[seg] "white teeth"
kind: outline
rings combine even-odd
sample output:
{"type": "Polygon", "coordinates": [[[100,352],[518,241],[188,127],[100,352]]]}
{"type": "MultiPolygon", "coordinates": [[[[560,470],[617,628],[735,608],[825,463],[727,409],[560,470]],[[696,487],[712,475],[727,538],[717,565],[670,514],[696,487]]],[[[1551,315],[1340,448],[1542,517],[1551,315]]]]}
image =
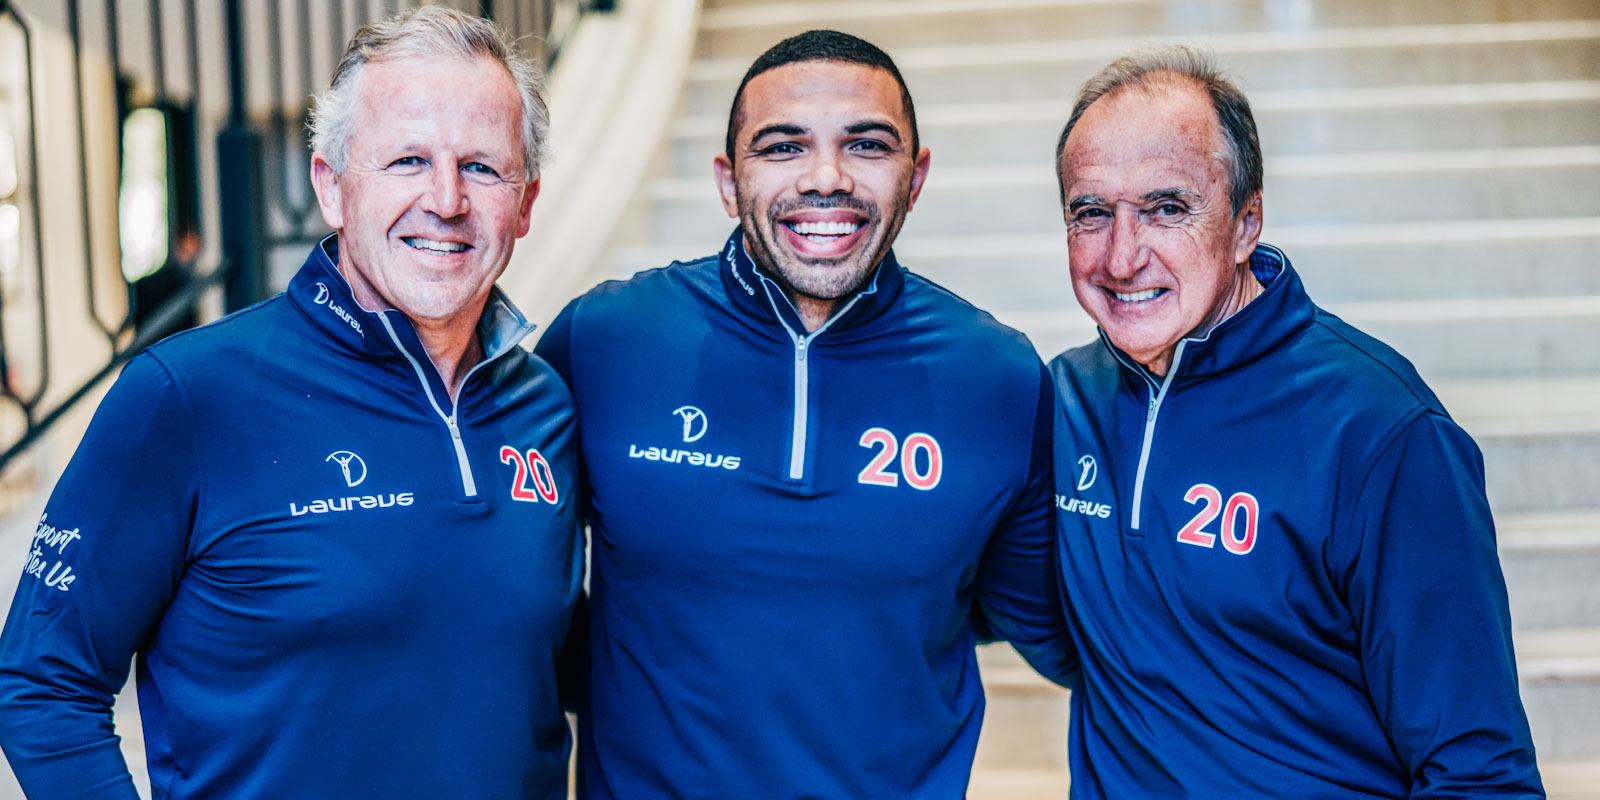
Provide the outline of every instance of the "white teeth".
{"type": "Polygon", "coordinates": [[[419,237],[404,237],[403,241],[412,247],[429,251],[445,253],[461,252],[468,248],[467,244],[456,242],[445,242],[432,240],[419,237]]]}
{"type": "Polygon", "coordinates": [[[1112,292],[1117,299],[1124,302],[1139,302],[1153,299],[1166,291],[1165,289],[1150,289],[1142,291],[1131,293],[1112,292]]]}
{"type": "Polygon", "coordinates": [[[847,235],[852,233],[860,227],[860,223],[846,222],[799,222],[789,226],[797,233],[803,235],[817,235],[830,236],[847,235]]]}

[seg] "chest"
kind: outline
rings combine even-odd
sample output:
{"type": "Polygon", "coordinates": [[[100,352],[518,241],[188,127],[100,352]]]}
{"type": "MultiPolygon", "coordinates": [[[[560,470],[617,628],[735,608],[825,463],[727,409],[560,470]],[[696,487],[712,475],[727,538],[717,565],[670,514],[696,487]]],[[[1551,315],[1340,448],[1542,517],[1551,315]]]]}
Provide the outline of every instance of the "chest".
{"type": "Polygon", "coordinates": [[[702,334],[611,351],[628,355],[605,362],[601,376],[591,361],[578,371],[577,391],[584,416],[583,449],[594,497],[597,544],[609,548],[619,563],[650,567],[669,563],[682,570],[768,569],[774,577],[792,574],[825,575],[842,581],[920,580],[931,574],[958,575],[972,563],[1024,484],[1036,396],[965,378],[946,355],[890,342],[808,343],[741,338],[707,328],[702,334]]]}
{"type": "Polygon", "coordinates": [[[577,562],[576,471],[571,413],[540,400],[503,406],[463,402],[452,423],[405,391],[370,382],[341,388],[309,387],[296,394],[260,396],[233,420],[196,420],[203,433],[205,483],[196,506],[189,544],[189,564],[177,606],[222,608],[247,623],[237,634],[274,642],[342,639],[356,642],[437,631],[471,616],[491,631],[519,635],[556,626],[572,602],[577,562]]]}
{"type": "Polygon", "coordinates": [[[1286,412],[1279,397],[1241,397],[1199,390],[1170,394],[1153,404],[1150,396],[1124,391],[1112,403],[1097,409],[1058,409],[1058,447],[1055,455],[1057,515],[1068,594],[1097,597],[1130,625],[1184,625],[1222,632],[1254,631],[1268,637],[1296,637],[1310,630],[1323,637],[1344,640],[1351,635],[1351,623],[1336,582],[1339,541],[1334,534],[1346,513],[1340,498],[1354,495],[1342,483],[1351,471],[1336,418],[1286,412]]]}

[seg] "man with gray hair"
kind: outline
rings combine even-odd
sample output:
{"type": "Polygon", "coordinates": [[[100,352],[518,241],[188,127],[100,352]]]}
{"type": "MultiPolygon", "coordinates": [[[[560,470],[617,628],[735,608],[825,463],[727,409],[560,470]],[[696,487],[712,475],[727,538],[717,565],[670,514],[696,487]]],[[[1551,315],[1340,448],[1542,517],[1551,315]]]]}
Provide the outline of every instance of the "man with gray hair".
{"type": "Polygon", "coordinates": [[[1084,85],[1061,138],[1057,158],[1075,295],[1100,328],[1100,341],[1065,352],[1050,365],[1057,390],[1055,458],[1059,560],[1066,608],[1082,667],[1072,691],[1070,764],[1074,797],[1309,798],[1542,797],[1530,734],[1518,693],[1507,604],[1479,451],[1402,356],[1314,305],[1282,250],[1259,242],[1263,215],[1261,150],[1247,99],[1204,55],[1169,47],[1119,59],[1084,85]]]}
{"type": "Polygon", "coordinates": [[[198,330],[174,335],[132,361],[106,397],[42,516],[0,646],[0,743],[25,790],[33,797],[136,798],[112,725],[111,704],[134,659],[151,781],[156,798],[565,798],[569,736],[557,695],[555,668],[582,582],[571,396],[548,365],[518,346],[532,327],[493,285],[529,224],[547,122],[537,71],[491,23],[439,7],[425,7],[359,30],[315,112],[311,178],[332,235],[317,244],[285,293],[198,330]]]}

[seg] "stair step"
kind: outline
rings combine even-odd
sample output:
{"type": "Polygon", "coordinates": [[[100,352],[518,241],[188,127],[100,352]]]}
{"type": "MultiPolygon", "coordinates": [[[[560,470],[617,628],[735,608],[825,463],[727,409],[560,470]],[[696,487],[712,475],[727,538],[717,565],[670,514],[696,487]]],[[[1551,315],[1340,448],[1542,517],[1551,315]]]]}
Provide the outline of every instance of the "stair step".
{"type": "MultiPolygon", "coordinates": [[[[1507,584],[1513,625],[1520,633],[1536,629],[1600,628],[1600,507],[1557,512],[1502,513],[1496,516],[1501,564],[1507,584]]],[[[1600,463],[1600,450],[1591,460],[1600,463]]]]}
{"type": "MultiPolygon", "coordinates": [[[[1600,140],[1600,81],[1555,81],[1546,82],[1250,92],[1250,100],[1267,158],[1288,155],[1316,155],[1444,149],[1554,147],[1591,144],[1600,140]]],[[[1054,144],[1070,110],[1070,98],[1043,101],[983,102],[917,106],[921,139],[933,152],[936,168],[1052,164],[1054,144]]],[[[674,125],[671,140],[672,173],[686,178],[708,175],[711,157],[722,150],[728,115],[720,114],[680,118],[674,125]]]]}
{"type": "Polygon", "coordinates": [[[708,9],[703,13],[697,52],[705,56],[741,56],[751,58],[783,37],[815,27],[839,27],[887,49],[909,46],[957,45],[977,40],[1003,43],[1076,36],[1090,30],[1105,38],[1245,32],[1295,33],[1311,28],[1519,22],[1592,18],[1597,14],[1593,4],[1577,0],[1508,5],[1484,0],[1443,4],[1363,2],[1295,6],[1263,0],[1227,3],[1170,3],[1157,0],[989,0],[978,5],[967,0],[937,0],[858,2],[847,0],[825,0],[821,2],[783,2],[708,9]]]}
{"type": "MultiPolygon", "coordinates": [[[[1239,76],[1247,92],[1316,89],[1593,80],[1600,21],[1578,20],[1490,24],[1365,27],[1305,31],[1115,38],[1076,38],[1000,43],[889,48],[919,104],[1025,101],[1059,97],[1065,106],[1080,84],[1111,60],[1141,46],[1170,42],[1192,44],[1214,52],[1223,66],[1239,76]]],[[[749,65],[750,57],[699,59],[690,66],[684,94],[685,112],[694,115],[726,114],[736,85],[749,65]]]]}
{"type": "MultiPolygon", "coordinates": [[[[1324,307],[1347,322],[1385,342],[1407,358],[1427,380],[1495,375],[1552,376],[1600,372],[1600,350],[1591,345],[1600,340],[1600,296],[1481,300],[1470,299],[1394,302],[1330,303],[1324,307]]],[[[1027,333],[1040,352],[1049,356],[1095,339],[1095,325],[1080,308],[1074,307],[993,312],[1000,321],[1027,333]]]]}
{"type": "Polygon", "coordinates": [[[1590,760],[1572,760],[1562,761],[1543,758],[1541,753],[1539,768],[1549,800],[1600,800],[1600,759],[1590,760]]]}

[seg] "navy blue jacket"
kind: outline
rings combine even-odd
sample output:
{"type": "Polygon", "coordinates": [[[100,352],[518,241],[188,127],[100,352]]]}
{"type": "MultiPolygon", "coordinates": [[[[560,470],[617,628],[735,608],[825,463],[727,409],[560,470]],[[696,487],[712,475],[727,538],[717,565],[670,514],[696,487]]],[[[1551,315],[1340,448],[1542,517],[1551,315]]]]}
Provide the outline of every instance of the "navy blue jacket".
{"type": "Polygon", "coordinates": [[[1264,293],[1203,338],[1180,341],[1166,378],[1156,378],[1105,340],[1066,352],[1050,364],[1058,393],[1056,476],[1063,592],[1083,668],[1072,695],[1070,764],[1074,797],[1343,798],[1542,797],[1529,730],[1518,693],[1505,586],[1499,566],[1480,453],[1406,361],[1391,349],[1314,306],[1282,252],[1262,244],[1251,259],[1264,293]]]}
{"type": "Polygon", "coordinates": [[[137,686],[155,798],[563,798],[570,744],[553,673],[580,587],[582,553],[577,520],[575,428],[570,395],[549,367],[517,345],[532,328],[496,290],[478,327],[488,356],[467,378],[455,407],[404,314],[363,312],[331,260],[319,245],[283,294],[205,327],[169,337],[130,363],[108,394],[48,504],[0,644],[0,744],[27,793],[40,798],[135,798],[111,723],[110,706],[137,653],[137,686]]]}
{"type": "Polygon", "coordinates": [[[967,784],[984,704],[974,651],[973,610],[982,614],[988,629],[1031,653],[1062,649],[1051,638],[1064,637],[1053,567],[1049,467],[1050,383],[1026,338],[887,258],[871,281],[820,329],[808,335],[786,295],[749,260],[737,231],[720,256],[640,273],[629,281],[605,283],[567,306],[535,349],[569,380],[582,418],[581,449],[591,494],[592,671],[580,722],[580,789],[592,798],[958,798],[967,784]]]}

